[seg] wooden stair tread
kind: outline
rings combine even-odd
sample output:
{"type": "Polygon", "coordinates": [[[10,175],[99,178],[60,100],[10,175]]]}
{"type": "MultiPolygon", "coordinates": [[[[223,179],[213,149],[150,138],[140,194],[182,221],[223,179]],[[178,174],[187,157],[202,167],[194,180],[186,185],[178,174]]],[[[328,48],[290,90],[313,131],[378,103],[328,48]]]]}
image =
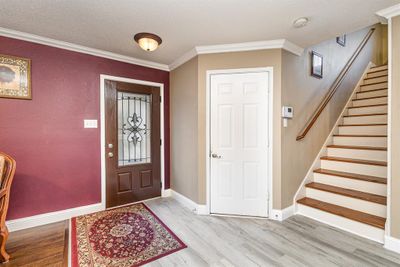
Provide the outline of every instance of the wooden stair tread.
{"type": "Polygon", "coordinates": [[[319,168],[319,169],[314,170],[314,173],[324,174],[334,176],[363,181],[376,183],[383,184],[387,184],[387,179],[379,177],[372,176],[359,174],[344,172],[331,170],[323,169],[319,168]]]}
{"type": "Polygon", "coordinates": [[[377,78],[388,77],[388,75],[379,75],[381,76],[369,77],[364,78],[364,80],[376,79],[377,78]]]}
{"type": "Polygon", "coordinates": [[[376,69],[377,68],[386,66],[387,68],[388,64],[381,64],[383,65],[379,65],[370,67],[370,69],[376,69]]]}
{"type": "Polygon", "coordinates": [[[337,137],[387,137],[387,135],[350,135],[346,134],[348,135],[339,134],[335,134],[332,136],[337,137]]]}
{"type": "Polygon", "coordinates": [[[365,150],[372,150],[383,151],[387,151],[387,148],[385,147],[380,147],[362,146],[355,146],[337,145],[329,145],[326,147],[331,148],[337,148],[348,149],[365,150]]]}
{"type": "Polygon", "coordinates": [[[382,82],[378,82],[367,84],[360,85],[360,87],[362,87],[374,85],[385,83],[388,83],[388,81],[384,81],[382,82]]]}
{"type": "Polygon", "coordinates": [[[312,182],[305,185],[307,186],[305,187],[327,192],[341,195],[366,201],[375,203],[383,205],[386,205],[387,198],[384,196],[368,193],[355,190],[338,187],[320,183],[312,182]]]}
{"type": "Polygon", "coordinates": [[[372,105],[368,105],[358,106],[352,107],[348,107],[348,109],[360,108],[371,107],[382,106],[386,106],[389,104],[374,104],[372,105]]]}
{"type": "Polygon", "coordinates": [[[376,89],[361,91],[355,93],[357,94],[366,93],[378,91],[388,90],[388,88],[381,88],[380,89],[376,89]]]}
{"type": "Polygon", "coordinates": [[[369,74],[380,72],[388,71],[388,69],[384,69],[380,70],[371,70],[373,71],[370,70],[366,73],[369,74]]]}
{"type": "Polygon", "coordinates": [[[386,220],[385,218],[365,213],[347,208],[340,206],[324,202],[310,198],[305,197],[297,201],[297,203],[304,205],[324,211],[339,216],[365,224],[382,229],[384,229],[386,220]]]}
{"type": "Polygon", "coordinates": [[[337,126],[342,127],[346,127],[361,126],[387,126],[387,123],[380,123],[372,124],[374,123],[370,123],[368,124],[342,124],[337,126]]]}
{"type": "Polygon", "coordinates": [[[356,159],[346,158],[336,157],[325,156],[321,157],[321,160],[326,160],[343,162],[359,164],[371,165],[378,166],[387,166],[387,162],[383,161],[378,161],[366,160],[356,159]]]}
{"type": "Polygon", "coordinates": [[[362,98],[353,99],[352,101],[357,101],[366,100],[375,99],[382,98],[386,98],[389,96],[385,95],[387,96],[376,96],[372,97],[362,98]]]}
{"type": "Polygon", "coordinates": [[[357,117],[372,116],[384,116],[389,114],[387,113],[373,113],[369,114],[365,114],[349,115],[344,115],[343,117],[347,118],[352,117],[357,117]]]}

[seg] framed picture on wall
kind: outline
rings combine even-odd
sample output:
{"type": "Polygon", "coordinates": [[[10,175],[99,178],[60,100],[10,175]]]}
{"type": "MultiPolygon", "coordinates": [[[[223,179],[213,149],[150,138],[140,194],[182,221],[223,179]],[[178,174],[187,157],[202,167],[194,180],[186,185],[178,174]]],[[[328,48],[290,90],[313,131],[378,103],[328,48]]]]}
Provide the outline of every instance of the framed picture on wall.
{"type": "Polygon", "coordinates": [[[32,99],[31,88],[31,60],[29,59],[11,56],[5,55],[0,55],[0,97],[3,98],[28,99],[32,99]]]}
{"type": "Polygon", "coordinates": [[[343,35],[336,37],[336,42],[340,45],[344,47],[346,46],[346,36],[344,33],[343,35]]]}
{"type": "Polygon", "coordinates": [[[317,78],[323,78],[323,56],[319,54],[314,51],[312,51],[311,54],[311,75],[317,78]]]}

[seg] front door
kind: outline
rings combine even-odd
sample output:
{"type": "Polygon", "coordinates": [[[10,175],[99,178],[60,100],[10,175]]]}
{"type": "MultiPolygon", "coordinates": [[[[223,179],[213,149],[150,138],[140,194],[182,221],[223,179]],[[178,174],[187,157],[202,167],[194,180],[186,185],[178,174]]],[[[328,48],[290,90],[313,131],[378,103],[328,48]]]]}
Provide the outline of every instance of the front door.
{"type": "Polygon", "coordinates": [[[211,156],[211,201],[211,213],[268,217],[268,151],[269,147],[268,124],[269,113],[268,100],[268,72],[252,73],[216,74],[211,76],[211,118],[211,156]]]}
{"type": "Polygon", "coordinates": [[[105,108],[106,114],[105,118],[106,140],[105,154],[106,158],[106,204],[107,208],[126,204],[150,198],[161,196],[160,147],[160,89],[157,87],[105,80],[105,108]]]}

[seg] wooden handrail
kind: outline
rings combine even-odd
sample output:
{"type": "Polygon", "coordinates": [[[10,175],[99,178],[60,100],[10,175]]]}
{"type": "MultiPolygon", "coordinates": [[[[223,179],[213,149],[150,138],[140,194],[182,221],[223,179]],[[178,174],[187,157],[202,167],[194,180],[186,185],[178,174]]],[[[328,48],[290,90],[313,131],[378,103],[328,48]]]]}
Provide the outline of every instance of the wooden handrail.
{"type": "Polygon", "coordinates": [[[305,126],[301,131],[296,138],[297,141],[301,140],[305,137],[316,121],[335,93],[344,79],[350,68],[372,35],[376,28],[371,28],[355,51],[342,70],[330,88],[313,114],[307,122],[305,126]]]}

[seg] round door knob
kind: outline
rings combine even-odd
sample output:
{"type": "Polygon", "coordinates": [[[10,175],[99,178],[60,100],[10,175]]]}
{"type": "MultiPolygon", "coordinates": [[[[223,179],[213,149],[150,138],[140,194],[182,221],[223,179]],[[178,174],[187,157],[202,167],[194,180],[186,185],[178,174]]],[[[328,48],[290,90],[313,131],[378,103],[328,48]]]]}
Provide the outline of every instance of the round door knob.
{"type": "Polygon", "coordinates": [[[109,158],[112,158],[114,156],[112,152],[109,152],[108,154],[109,158]]]}
{"type": "Polygon", "coordinates": [[[220,159],[222,157],[214,153],[211,155],[213,159],[214,158],[220,159]]]}

